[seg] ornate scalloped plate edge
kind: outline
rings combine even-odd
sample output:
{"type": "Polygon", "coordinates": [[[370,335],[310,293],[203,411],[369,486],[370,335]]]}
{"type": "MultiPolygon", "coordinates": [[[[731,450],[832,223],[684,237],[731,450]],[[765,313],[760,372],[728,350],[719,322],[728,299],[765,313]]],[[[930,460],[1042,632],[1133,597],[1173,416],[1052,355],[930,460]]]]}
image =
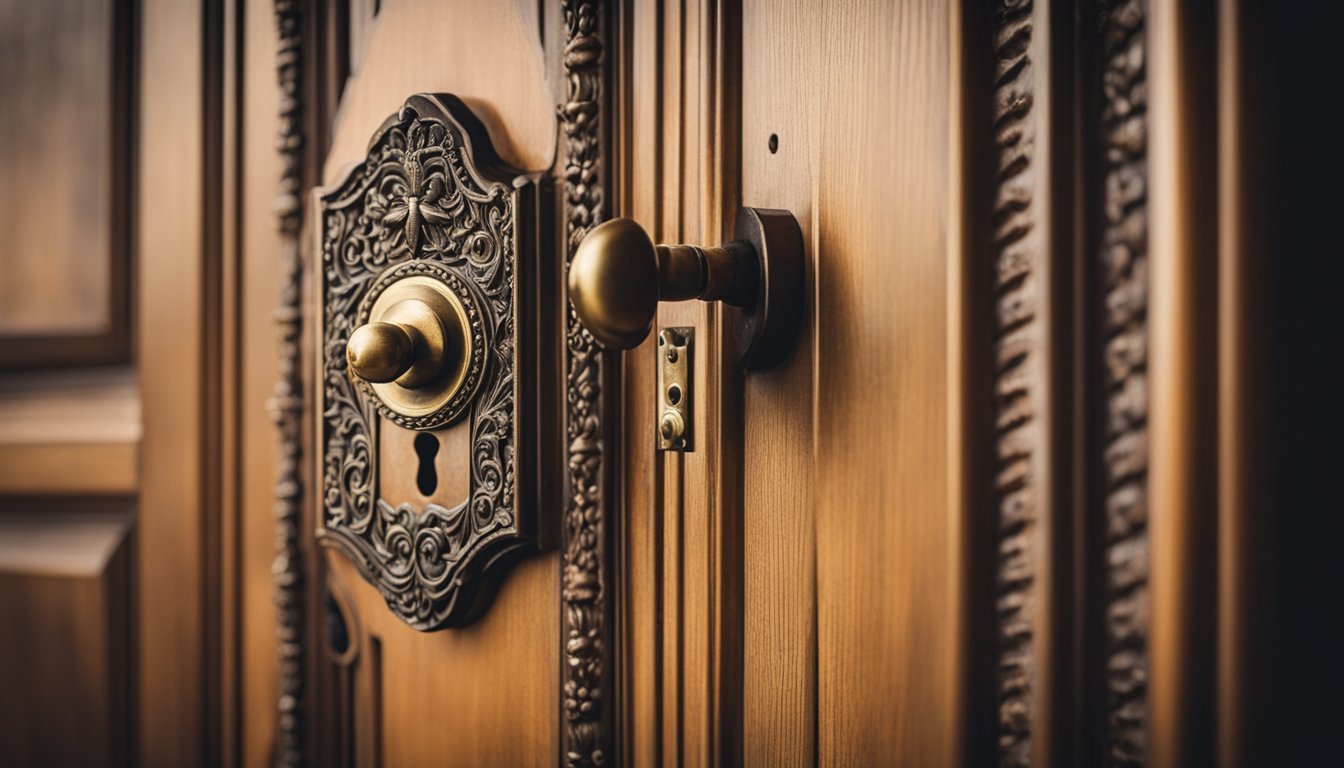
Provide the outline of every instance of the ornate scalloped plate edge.
{"type": "Polygon", "coordinates": [[[545,442],[537,400],[521,388],[517,362],[534,359],[539,335],[529,331],[520,305],[541,293],[535,286],[545,279],[544,261],[536,256],[538,197],[546,192],[542,180],[513,170],[499,159],[480,120],[455,96],[417,94],[375,132],[365,159],[348,167],[333,184],[312,192],[318,257],[316,350],[319,357],[317,444],[322,487],[317,539],[347,556],[382,595],[391,611],[413,628],[424,631],[463,626],[484,613],[508,564],[547,545],[537,510],[546,468],[525,475],[517,464],[545,456],[534,443],[545,442]],[[344,348],[370,289],[403,273],[433,274],[469,292],[480,312],[469,322],[487,352],[478,372],[480,390],[467,402],[451,402],[437,413],[412,419],[390,411],[345,369],[344,348]],[[381,416],[403,428],[432,429],[466,416],[470,421],[471,469],[469,498],[458,506],[394,504],[379,497],[377,462],[381,416]]]}

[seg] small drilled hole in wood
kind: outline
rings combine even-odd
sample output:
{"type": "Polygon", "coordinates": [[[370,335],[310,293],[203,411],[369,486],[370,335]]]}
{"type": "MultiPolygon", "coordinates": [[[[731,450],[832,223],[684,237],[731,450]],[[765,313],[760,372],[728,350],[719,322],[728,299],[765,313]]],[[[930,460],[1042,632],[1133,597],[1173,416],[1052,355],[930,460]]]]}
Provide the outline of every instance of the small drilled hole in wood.
{"type": "Polygon", "coordinates": [[[421,433],[414,439],[414,447],[419,459],[418,471],[416,480],[419,491],[426,496],[432,495],[437,488],[437,472],[434,460],[440,447],[438,439],[431,433],[421,433]]]}
{"type": "Polygon", "coordinates": [[[779,144],[779,140],[777,134],[772,133],[769,138],[768,143],[768,147],[771,154],[777,153],[779,144]]]}

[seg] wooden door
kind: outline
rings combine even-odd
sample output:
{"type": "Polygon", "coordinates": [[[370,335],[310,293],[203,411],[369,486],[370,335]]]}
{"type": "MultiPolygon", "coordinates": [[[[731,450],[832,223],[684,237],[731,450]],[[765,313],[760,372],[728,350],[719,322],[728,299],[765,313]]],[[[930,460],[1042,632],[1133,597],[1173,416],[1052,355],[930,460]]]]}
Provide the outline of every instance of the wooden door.
{"type": "Polygon", "coordinates": [[[784,363],[766,371],[739,371],[730,316],[719,306],[697,302],[660,305],[657,326],[693,329],[694,450],[654,452],[656,354],[653,341],[623,355],[622,610],[627,611],[624,752],[630,764],[952,764],[963,748],[962,673],[963,499],[961,272],[957,14],[944,3],[746,3],[630,4],[618,114],[625,145],[617,165],[618,213],[641,222],[658,242],[717,243],[731,236],[737,206],[784,209],[796,216],[805,237],[806,286],[803,329],[784,363]]]}
{"type": "MultiPolygon", "coordinates": [[[[474,182],[479,173],[508,185],[531,174],[549,175],[555,162],[558,125],[553,87],[560,8],[525,4],[404,2],[350,3],[331,24],[343,37],[328,42],[341,56],[306,59],[319,67],[314,79],[331,84],[331,100],[309,124],[322,145],[313,195],[301,202],[293,235],[309,266],[308,351],[301,364],[313,398],[312,507],[321,546],[312,550],[311,528],[293,545],[318,557],[322,583],[302,597],[306,615],[330,627],[313,653],[319,692],[304,715],[312,726],[321,763],[358,765],[552,765],[560,754],[561,567],[555,541],[562,502],[549,479],[562,466],[557,444],[534,436],[541,421],[522,417],[533,378],[558,376],[541,394],[544,421],[559,408],[558,383],[559,315],[534,316],[541,306],[556,309],[557,285],[542,282],[541,273],[555,267],[556,242],[535,242],[546,262],[513,261],[526,238],[550,237],[555,215],[549,180],[530,191],[531,221],[516,200],[503,208],[464,199],[496,188],[474,182]],[[424,156],[425,187],[413,176],[397,175],[407,186],[384,202],[415,208],[402,214],[422,229],[384,227],[401,240],[367,269],[386,276],[388,265],[449,264],[442,279],[477,281],[469,311],[477,345],[476,313],[515,315],[486,321],[487,361],[469,415],[415,432],[385,409],[369,426],[371,464],[352,464],[359,439],[328,420],[355,374],[328,371],[329,344],[351,338],[332,306],[349,287],[332,277],[331,251],[339,218],[348,204],[382,228],[387,209],[365,209],[363,195],[383,193],[383,186],[347,193],[394,155],[405,173],[424,156]],[[379,580],[395,567],[371,561],[392,557],[396,533],[360,533],[340,522],[359,501],[345,498],[347,471],[367,471],[377,503],[408,509],[410,531],[431,529],[427,516],[470,515],[467,526],[486,525],[499,536],[498,515],[534,519],[538,546],[507,569],[479,619],[397,608],[419,587],[379,580]],[[497,294],[462,258],[492,258],[465,251],[498,234],[490,249],[516,248],[513,256],[498,254],[508,294],[497,294]],[[530,323],[537,323],[538,367],[503,352],[504,342],[521,355],[530,323]],[[444,94],[419,101],[417,121],[387,127],[415,94],[444,94]],[[449,126],[446,138],[416,134],[444,104],[453,115],[435,114],[449,126]],[[478,404],[517,384],[517,398],[486,414],[478,404]],[[488,144],[511,171],[494,178],[488,144]],[[479,424],[488,416],[498,433],[489,438],[479,424]],[[477,504],[485,504],[494,520],[479,521],[477,504]],[[486,217],[507,217],[501,231],[486,217]],[[482,494],[487,483],[506,496],[482,494]],[[451,124],[466,119],[461,134],[451,124]],[[343,70],[325,69],[338,59],[343,70]]],[[[454,578],[473,589],[487,563],[454,578]]],[[[378,396],[369,389],[358,402],[366,405],[378,396]]],[[[455,536],[448,521],[436,536],[455,536]]],[[[449,547],[475,547],[469,537],[449,547]]]]}
{"type": "MultiPolygon", "coordinates": [[[[1298,641],[1287,632],[1245,631],[1270,604],[1241,605],[1249,572],[1284,590],[1313,584],[1316,571],[1272,572],[1244,538],[1248,530],[1324,531],[1317,509],[1280,524],[1227,490],[1289,476],[1248,470],[1255,408],[1241,383],[1270,382],[1244,324],[1259,311],[1242,281],[1268,258],[1230,235],[1247,200],[1247,167],[1279,180],[1244,144],[1285,139],[1284,123],[1241,136],[1244,20],[1259,13],[1242,3],[1149,6],[1132,0],[1067,3],[651,3],[433,4],[390,1],[281,15],[281,91],[309,101],[282,100],[286,246],[306,258],[306,324],[322,323],[325,219],[289,194],[344,184],[340,169],[379,147],[379,128],[414,93],[458,94],[509,166],[554,181],[555,206],[539,208],[552,238],[538,265],[557,276],[602,219],[629,217],[657,242],[724,243],[740,206],[789,211],[805,239],[801,329],[784,360],[767,370],[741,370],[731,311],[699,300],[660,304],[652,328],[692,336],[691,449],[659,452],[656,332],[632,351],[603,350],[553,282],[551,335],[558,372],[544,403],[560,420],[557,478],[542,512],[553,538],[506,574],[495,599],[474,623],[424,633],[390,611],[391,594],[340,549],[313,550],[314,524],[331,513],[321,474],[281,463],[314,490],[281,506],[280,756],[360,764],[630,764],[1019,765],[1239,763],[1238,745],[1285,747],[1290,725],[1249,722],[1256,682],[1233,674],[1298,641]]],[[[376,457],[386,494],[421,500],[405,433],[376,457]]],[[[287,376],[328,354],[315,331],[304,354],[282,347],[287,376]]],[[[315,428],[304,453],[320,463],[328,433],[315,428]]],[[[325,396],[309,381],[312,423],[325,419],[325,396]]],[[[473,459],[434,464],[448,478],[468,472],[473,459]]],[[[289,418],[285,445],[300,446],[300,422],[289,418]]],[[[1316,324],[1308,338],[1333,339],[1329,324],[1316,324]]],[[[1269,442],[1284,452],[1298,444],[1281,434],[1269,442]]]]}
{"type": "Polygon", "coordinates": [[[1341,365],[1338,119],[1340,11],[1321,4],[1211,1],[596,0],[0,0],[0,763],[22,765],[910,765],[1329,765],[1344,681],[1331,620],[1340,596],[1341,365]],[[802,238],[801,328],[781,362],[748,370],[738,363],[741,311],[713,301],[656,301],[649,337],[633,350],[605,349],[570,300],[565,276],[596,225],[625,216],[659,242],[715,246],[732,239],[743,206],[794,218],[802,238]],[[690,340],[688,444],[660,451],[662,330],[690,340]],[[396,288],[434,312],[378,302],[396,288]]]}

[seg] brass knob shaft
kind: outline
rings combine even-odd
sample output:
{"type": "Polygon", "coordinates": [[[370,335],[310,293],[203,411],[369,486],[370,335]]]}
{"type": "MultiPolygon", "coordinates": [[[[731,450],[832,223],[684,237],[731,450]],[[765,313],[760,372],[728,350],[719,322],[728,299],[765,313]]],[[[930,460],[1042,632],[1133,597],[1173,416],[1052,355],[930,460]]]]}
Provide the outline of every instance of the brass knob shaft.
{"type": "Polygon", "coordinates": [[[787,353],[800,326],[803,303],[802,236],[796,221],[788,211],[742,208],[739,213],[734,240],[721,246],[655,245],[641,226],[630,219],[612,219],[592,229],[577,248],[568,272],[569,297],[581,322],[604,347],[621,350],[635,348],[649,335],[660,301],[714,300],[736,309],[741,364],[750,368],[766,367],[780,361],[787,353]]]}

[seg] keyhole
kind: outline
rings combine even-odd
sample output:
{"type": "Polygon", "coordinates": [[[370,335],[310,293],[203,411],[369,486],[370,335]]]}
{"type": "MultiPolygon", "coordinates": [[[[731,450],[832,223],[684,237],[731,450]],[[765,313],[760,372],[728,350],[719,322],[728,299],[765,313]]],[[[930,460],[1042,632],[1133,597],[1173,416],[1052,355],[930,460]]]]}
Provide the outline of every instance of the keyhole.
{"type": "Polygon", "coordinates": [[[419,458],[419,465],[417,475],[417,485],[420,492],[426,496],[432,495],[437,487],[437,474],[434,460],[439,448],[439,441],[433,434],[421,432],[414,440],[414,447],[419,458]]]}

